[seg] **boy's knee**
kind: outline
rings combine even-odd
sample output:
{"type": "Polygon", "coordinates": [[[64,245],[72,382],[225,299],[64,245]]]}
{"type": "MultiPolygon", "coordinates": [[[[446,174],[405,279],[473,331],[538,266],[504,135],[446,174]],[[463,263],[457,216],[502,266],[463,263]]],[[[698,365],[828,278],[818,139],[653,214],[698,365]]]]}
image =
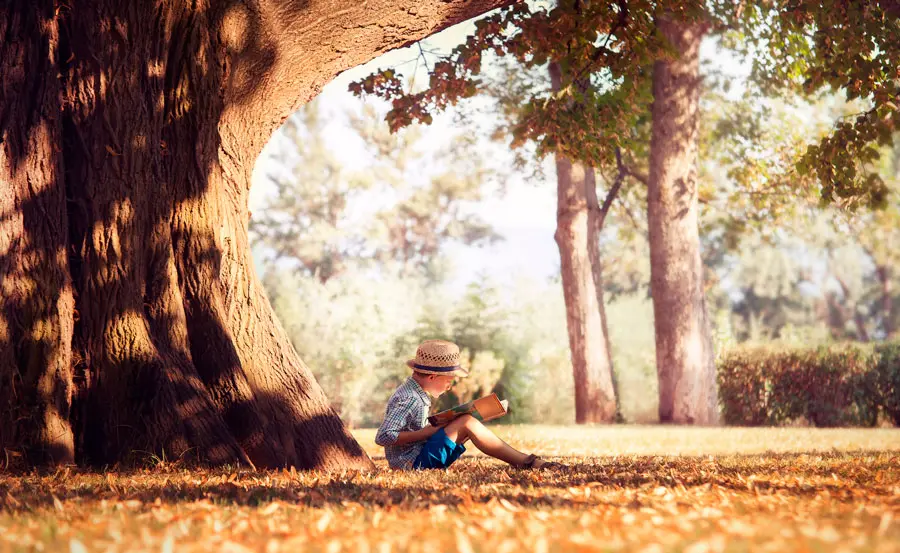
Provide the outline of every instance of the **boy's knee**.
{"type": "Polygon", "coordinates": [[[471,415],[467,414],[460,417],[463,419],[463,423],[466,428],[471,428],[479,425],[482,423],[478,419],[471,415]]]}
{"type": "Polygon", "coordinates": [[[447,427],[451,426],[457,428],[464,427],[468,428],[471,424],[471,421],[477,420],[469,414],[465,414],[458,417],[449,423],[447,427]]]}

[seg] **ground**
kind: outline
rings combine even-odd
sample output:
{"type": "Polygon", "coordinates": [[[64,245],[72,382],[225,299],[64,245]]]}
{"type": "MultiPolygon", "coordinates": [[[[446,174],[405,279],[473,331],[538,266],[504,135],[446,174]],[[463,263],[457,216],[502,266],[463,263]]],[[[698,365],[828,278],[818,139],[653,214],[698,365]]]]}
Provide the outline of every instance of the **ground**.
{"type": "MultiPolygon", "coordinates": [[[[631,426],[580,428],[497,426],[497,430],[513,445],[572,463],[573,471],[565,475],[513,470],[490,460],[468,454],[448,472],[345,474],[326,475],[290,472],[256,472],[240,470],[191,471],[169,461],[150,459],[146,470],[103,474],[62,470],[22,477],[0,473],[0,551],[189,551],[216,552],[339,551],[504,552],[541,551],[686,551],[692,553],[719,551],[900,551],[900,429],[711,429],[631,426]]],[[[380,455],[372,429],[355,432],[372,456],[380,455]]]]}

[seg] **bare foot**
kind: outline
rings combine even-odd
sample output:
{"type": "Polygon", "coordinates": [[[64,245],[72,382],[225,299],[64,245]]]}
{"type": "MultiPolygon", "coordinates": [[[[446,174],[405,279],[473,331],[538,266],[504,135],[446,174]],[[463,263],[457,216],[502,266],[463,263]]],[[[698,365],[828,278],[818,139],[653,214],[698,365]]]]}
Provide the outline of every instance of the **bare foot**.
{"type": "Polygon", "coordinates": [[[526,459],[526,461],[518,468],[541,470],[553,470],[560,471],[569,470],[568,466],[561,463],[545,460],[531,453],[526,459]]]}
{"type": "Polygon", "coordinates": [[[542,459],[538,457],[535,461],[532,468],[540,470],[544,470],[565,471],[569,469],[569,466],[558,462],[548,461],[542,459]]]}

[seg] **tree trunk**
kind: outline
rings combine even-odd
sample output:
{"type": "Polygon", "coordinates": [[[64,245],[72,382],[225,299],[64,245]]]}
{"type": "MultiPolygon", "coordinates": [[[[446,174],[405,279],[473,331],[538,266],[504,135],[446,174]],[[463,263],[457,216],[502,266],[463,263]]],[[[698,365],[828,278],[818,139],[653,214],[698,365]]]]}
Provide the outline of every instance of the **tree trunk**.
{"type": "Polygon", "coordinates": [[[882,325],[885,339],[893,339],[895,332],[893,314],[893,295],[890,266],[885,265],[876,265],[876,274],[880,284],[881,292],[881,307],[883,324],[882,325]]]}
{"type": "MultiPolygon", "coordinates": [[[[588,237],[587,244],[588,256],[591,266],[595,291],[601,323],[602,335],[599,339],[600,346],[605,352],[606,369],[601,366],[600,375],[608,374],[614,407],[613,422],[618,419],[620,412],[618,383],[614,368],[611,345],[609,339],[608,322],[605,307],[602,258],[600,252],[600,239],[605,217],[598,200],[594,171],[590,168],[586,173],[584,189],[587,202],[588,218],[588,237]]],[[[611,197],[615,197],[617,190],[611,190],[611,197]]],[[[601,382],[606,377],[601,377],[601,382]]]]}
{"type": "Polygon", "coordinates": [[[664,20],[658,21],[658,28],[678,53],[678,59],[656,61],[654,66],[653,85],[652,128],[648,198],[648,211],[651,260],[651,289],[654,308],[657,365],[660,395],[659,414],[661,422],[697,424],[714,424],[718,423],[717,396],[711,330],[705,303],[698,228],[697,164],[698,148],[698,106],[700,87],[698,52],[706,28],[703,23],[664,20]]]}
{"type": "Polygon", "coordinates": [[[0,12],[0,271],[3,295],[0,307],[0,446],[8,458],[29,464],[73,462],[103,464],[132,461],[154,455],[213,464],[235,462],[267,467],[322,469],[371,469],[372,463],[350,435],[281,329],[254,273],[247,236],[250,173],[258,153],[278,124],[340,71],[502,4],[494,0],[313,4],[265,0],[256,3],[98,0],[79,2],[77,9],[55,1],[11,0],[0,12]]]}
{"type": "MultiPolygon", "coordinates": [[[[610,422],[614,421],[617,409],[612,372],[612,362],[607,334],[602,292],[602,275],[599,252],[599,227],[596,223],[599,211],[593,170],[581,163],[572,161],[560,154],[556,154],[556,165],[558,188],[557,230],[554,236],[560,251],[561,271],[567,318],[567,324],[575,387],[576,422],[580,424],[610,422]]],[[[562,80],[558,63],[550,63],[550,74],[554,89],[558,89],[562,80]]]]}
{"type": "Polygon", "coordinates": [[[71,463],[74,459],[74,444],[70,418],[73,389],[71,344],[74,320],[74,301],[67,259],[68,230],[61,155],[59,149],[61,131],[58,104],[60,85],[56,72],[59,29],[53,18],[54,7],[51,2],[37,2],[24,9],[25,2],[0,10],[0,75],[0,250],[0,451],[15,443],[28,446],[0,453],[0,463],[24,452],[28,464],[71,463]]]}

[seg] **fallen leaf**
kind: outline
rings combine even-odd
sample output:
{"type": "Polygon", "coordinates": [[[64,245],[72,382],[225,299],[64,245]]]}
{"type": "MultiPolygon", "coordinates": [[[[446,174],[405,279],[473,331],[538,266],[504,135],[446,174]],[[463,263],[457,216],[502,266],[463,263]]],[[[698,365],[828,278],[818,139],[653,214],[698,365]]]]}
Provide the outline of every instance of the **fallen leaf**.
{"type": "Polygon", "coordinates": [[[332,511],[326,511],[321,518],[317,521],[316,526],[317,529],[320,533],[325,531],[327,529],[333,518],[332,511]]]}
{"type": "Polygon", "coordinates": [[[280,507],[277,502],[272,502],[263,509],[259,511],[261,515],[267,516],[271,515],[277,511],[280,507]]]}

